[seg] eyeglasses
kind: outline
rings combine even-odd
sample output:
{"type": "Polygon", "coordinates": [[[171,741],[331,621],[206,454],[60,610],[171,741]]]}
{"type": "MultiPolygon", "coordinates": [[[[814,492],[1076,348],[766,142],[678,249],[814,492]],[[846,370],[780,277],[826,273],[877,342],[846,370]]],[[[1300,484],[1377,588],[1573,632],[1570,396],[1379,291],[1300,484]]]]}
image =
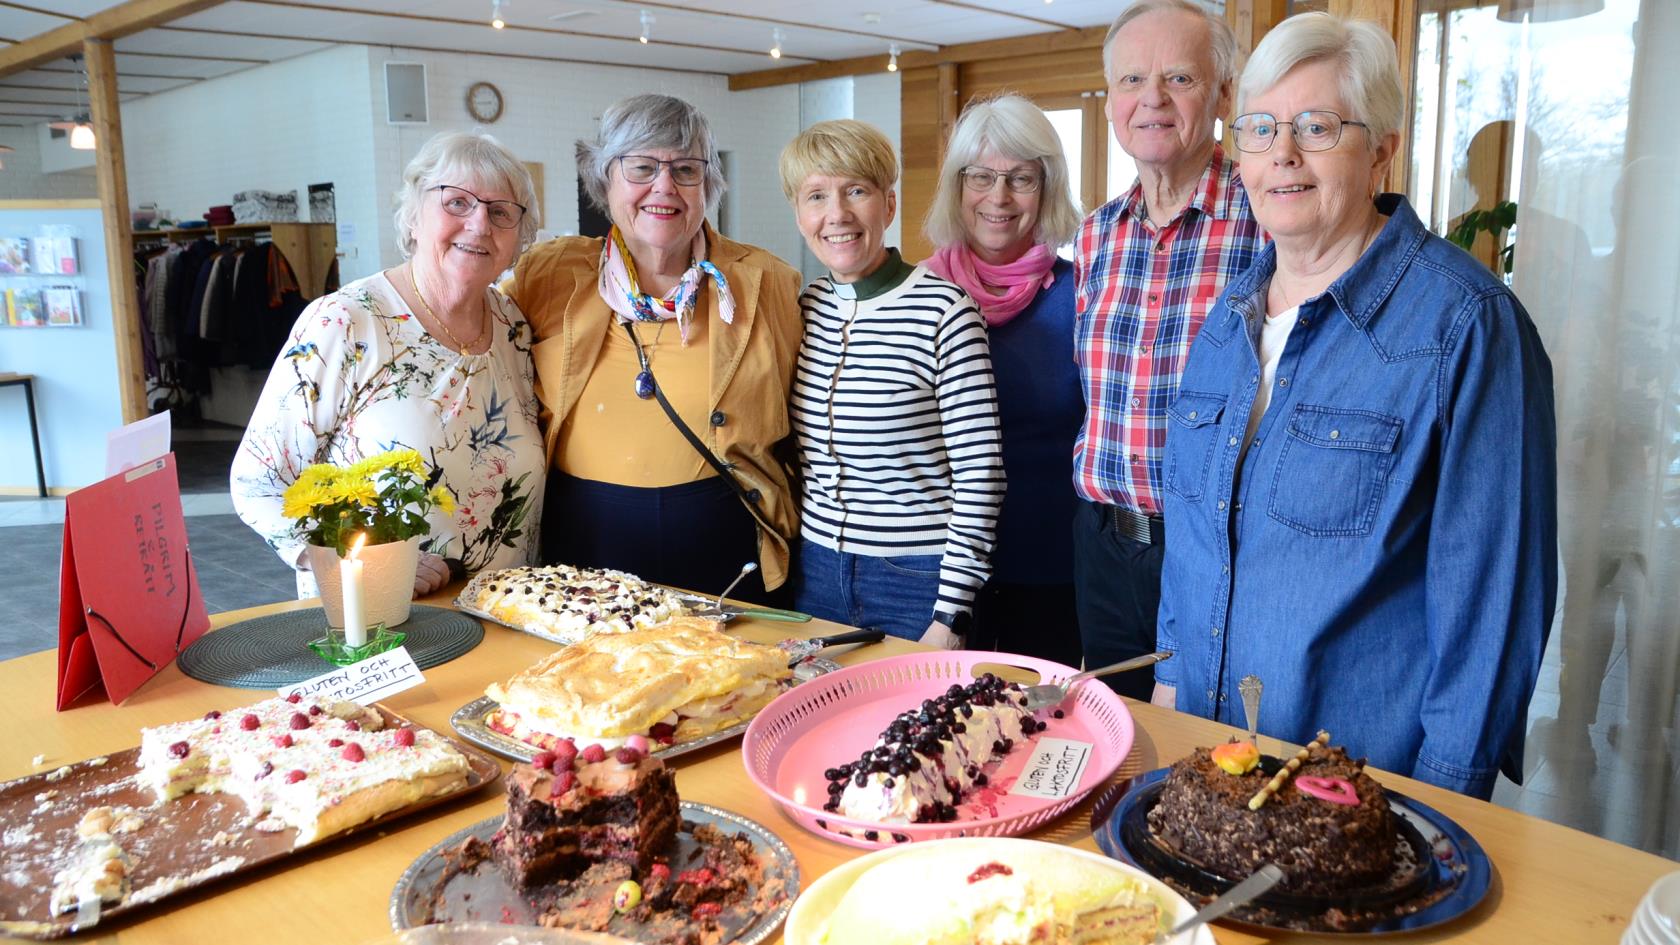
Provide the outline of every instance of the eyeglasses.
{"type": "Polygon", "coordinates": [[[469,217],[479,205],[485,206],[490,223],[498,228],[511,229],[519,225],[527,211],[526,207],[515,202],[506,200],[485,200],[465,189],[449,185],[437,185],[429,189],[443,192],[441,202],[443,210],[456,217],[469,217]]]}
{"type": "Polygon", "coordinates": [[[640,155],[625,155],[617,158],[623,178],[629,182],[639,184],[651,183],[656,179],[662,167],[669,167],[672,179],[679,186],[696,186],[703,182],[709,161],[696,158],[684,158],[668,161],[640,155]]]}
{"type": "Polygon", "coordinates": [[[1019,194],[1038,192],[1042,184],[1042,177],[1037,173],[1020,172],[1004,174],[988,168],[977,166],[969,166],[962,169],[960,173],[965,187],[970,190],[980,192],[987,192],[993,189],[998,180],[1003,179],[1011,192],[1019,194]]]}
{"type": "Polygon", "coordinates": [[[1251,113],[1238,116],[1231,124],[1238,150],[1250,153],[1260,153],[1268,151],[1277,137],[1280,126],[1287,125],[1291,126],[1296,148],[1304,152],[1324,151],[1334,147],[1339,143],[1343,127],[1349,125],[1370,128],[1365,122],[1346,120],[1333,111],[1307,111],[1296,115],[1292,121],[1280,121],[1268,113],[1251,113]]]}

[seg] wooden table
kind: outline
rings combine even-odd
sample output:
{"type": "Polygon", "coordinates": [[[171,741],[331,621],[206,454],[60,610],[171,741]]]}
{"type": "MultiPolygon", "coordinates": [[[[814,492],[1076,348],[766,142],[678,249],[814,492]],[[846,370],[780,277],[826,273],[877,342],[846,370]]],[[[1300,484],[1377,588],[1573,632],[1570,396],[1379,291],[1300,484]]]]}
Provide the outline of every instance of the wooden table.
{"type": "MultiPolygon", "coordinates": [[[[170,945],[195,942],[376,942],[388,934],[387,903],[396,879],[417,856],[444,836],[506,810],[500,781],[494,787],[366,834],[328,843],[252,874],[186,894],[78,941],[170,945]]],[[[1378,773],[1379,780],[1446,813],[1477,838],[1496,865],[1495,881],[1485,901],[1470,914],[1437,930],[1412,934],[1405,941],[1616,943],[1648,886],[1680,864],[1399,776],[1378,773]]],[[[0,707],[8,729],[0,749],[0,780],[138,745],[138,729],[233,708],[265,697],[259,692],[217,687],[189,679],[172,665],[118,708],[102,703],[54,713],[55,650],[0,663],[0,707]],[[39,768],[30,762],[37,753],[47,757],[39,768]]],[[[779,834],[796,853],[805,884],[861,852],[814,836],[783,817],[747,778],[736,741],[673,761],[680,795],[750,816],[779,834]]],[[[552,651],[552,643],[489,625],[484,642],[469,654],[426,672],[427,682],[385,702],[391,709],[445,733],[453,711],[481,694],[486,681],[506,677],[552,651]]],[[[1198,745],[1219,743],[1232,731],[1224,725],[1132,702],[1138,738],[1120,776],[1130,776],[1168,764],[1198,745]]],[[[1033,837],[1093,850],[1088,801],[1033,837]]],[[[730,628],[745,638],[769,642],[792,635],[834,632],[840,628],[821,622],[803,625],[740,621],[730,628]]],[[[837,657],[848,663],[911,651],[914,644],[891,640],[837,657]]],[[[302,605],[290,602],[216,616],[215,627],[302,605]]],[[[1221,945],[1267,941],[1244,930],[1215,926],[1221,945]]],[[[1326,936],[1278,935],[1288,942],[1339,941],[1326,936]]]]}

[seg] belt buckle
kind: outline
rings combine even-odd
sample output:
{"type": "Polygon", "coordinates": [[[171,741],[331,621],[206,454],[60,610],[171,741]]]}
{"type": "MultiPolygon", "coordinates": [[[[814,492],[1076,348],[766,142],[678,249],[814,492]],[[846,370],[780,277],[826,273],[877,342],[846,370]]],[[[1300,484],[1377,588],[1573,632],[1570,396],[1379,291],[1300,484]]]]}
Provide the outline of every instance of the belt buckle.
{"type": "Polygon", "coordinates": [[[1113,518],[1116,529],[1122,534],[1140,544],[1153,545],[1149,517],[1121,506],[1113,506],[1113,518]]]}

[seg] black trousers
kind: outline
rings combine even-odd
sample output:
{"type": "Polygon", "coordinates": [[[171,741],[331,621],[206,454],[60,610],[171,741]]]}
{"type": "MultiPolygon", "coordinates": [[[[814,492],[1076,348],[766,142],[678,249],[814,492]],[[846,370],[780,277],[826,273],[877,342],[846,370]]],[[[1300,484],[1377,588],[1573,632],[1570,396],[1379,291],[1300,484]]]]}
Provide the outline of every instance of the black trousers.
{"type": "MultiPolygon", "coordinates": [[[[541,524],[541,559],[544,563],[620,569],[652,582],[716,596],[735,578],[744,563],[757,560],[757,524],[722,478],[714,477],[664,488],[644,488],[587,480],[552,471],[548,479],[541,524]]],[[[790,581],[773,593],[764,589],[761,570],[749,575],[729,594],[732,598],[773,606],[791,606],[790,581]]]]}
{"type": "Polygon", "coordinates": [[[1082,649],[1073,584],[1038,585],[1001,582],[994,579],[982,588],[974,602],[974,620],[967,648],[1031,656],[1051,660],[1076,668],[1080,667],[1082,649]]]}
{"type": "MultiPolygon", "coordinates": [[[[1076,511],[1073,528],[1075,594],[1086,668],[1095,668],[1154,651],[1164,545],[1159,527],[1153,529],[1152,542],[1145,544],[1117,532],[1108,506],[1085,502],[1076,511]]],[[[1106,677],[1103,681],[1118,693],[1147,701],[1153,692],[1153,673],[1142,670],[1106,677]]]]}

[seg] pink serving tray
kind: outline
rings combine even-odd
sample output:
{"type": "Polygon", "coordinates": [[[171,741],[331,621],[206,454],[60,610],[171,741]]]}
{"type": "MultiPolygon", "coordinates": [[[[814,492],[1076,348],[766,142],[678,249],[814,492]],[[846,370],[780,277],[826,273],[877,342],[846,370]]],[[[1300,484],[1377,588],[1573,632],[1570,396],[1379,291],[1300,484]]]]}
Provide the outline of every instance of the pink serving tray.
{"type": "Polygon", "coordinates": [[[1048,709],[1037,715],[1048,727],[987,768],[989,786],[974,790],[959,809],[956,822],[886,825],[841,817],[821,809],[828,796],[824,770],[854,759],[873,744],[895,716],[945,692],[953,683],[967,684],[977,676],[974,667],[986,664],[1019,667],[1038,673],[1042,682],[1059,682],[1078,671],[1048,660],[986,651],[943,651],[904,655],[847,667],[789,690],[760,711],[745,733],[742,756],[750,778],[779,804],[785,814],[805,828],[828,839],[870,849],[908,842],[963,836],[1002,836],[1028,833],[1065,812],[1113,775],[1131,750],[1134,734],[1133,720],[1121,699],[1099,680],[1085,681],[1060,707],[1066,717],[1056,720],[1048,709]],[[1046,736],[1091,743],[1090,758],[1076,788],[1066,797],[1055,799],[1008,794],[1031,753],[1030,746],[1046,736]]]}

